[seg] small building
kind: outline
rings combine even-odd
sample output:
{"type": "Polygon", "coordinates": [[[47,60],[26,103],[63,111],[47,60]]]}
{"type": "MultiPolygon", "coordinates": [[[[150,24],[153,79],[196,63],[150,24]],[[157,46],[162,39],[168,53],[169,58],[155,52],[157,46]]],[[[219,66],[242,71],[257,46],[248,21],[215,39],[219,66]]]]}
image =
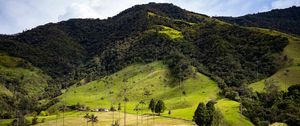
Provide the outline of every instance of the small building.
{"type": "Polygon", "coordinates": [[[109,109],[105,108],[99,108],[95,110],[98,112],[109,112],[109,109]]]}

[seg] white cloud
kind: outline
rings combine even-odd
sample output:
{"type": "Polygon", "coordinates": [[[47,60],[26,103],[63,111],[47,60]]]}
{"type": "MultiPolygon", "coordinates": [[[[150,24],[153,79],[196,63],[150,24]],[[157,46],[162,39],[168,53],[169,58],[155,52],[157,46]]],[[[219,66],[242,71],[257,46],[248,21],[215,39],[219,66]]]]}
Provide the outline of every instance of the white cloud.
{"type": "Polygon", "coordinates": [[[139,4],[145,4],[150,2],[165,3],[172,3],[181,7],[185,9],[200,13],[206,14],[212,16],[238,16],[246,14],[259,12],[263,11],[267,11],[273,8],[283,8],[288,7],[294,5],[300,5],[300,0],[25,0],[0,0],[0,34],[3,33],[10,34],[20,32],[23,30],[32,28],[36,26],[44,24],[50,22],[55,22],[72,18],[98,18],[102,19],[113,16],[126,9],[134,5],[139,4]]]}
{"type": "Polygon", "coordinates": [[[279,9],[290,7],[291,5],[300,6],[300,0],[274,0],[276,1],[272,2],[272,9],[280,8],[279,9]]]}
{"type": "Polygon", "coordinates": [[[84,4],[76,3],[72,3],[71,5],[66,8],[66,12],[62,15],[61,15],[57,18],[60,20],[65,20],[71,18],[93,18],[104,17],[102,16],[95,10],[89,6],[84,4]]]}

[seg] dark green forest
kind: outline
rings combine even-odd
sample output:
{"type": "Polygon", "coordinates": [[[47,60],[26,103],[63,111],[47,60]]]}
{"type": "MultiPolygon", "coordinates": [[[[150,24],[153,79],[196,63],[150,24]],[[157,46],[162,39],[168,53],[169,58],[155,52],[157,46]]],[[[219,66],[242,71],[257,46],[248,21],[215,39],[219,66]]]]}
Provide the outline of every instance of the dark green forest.
{"type": "Polygon", "coordinates": [[[267,28],[272,30],[276,30],[287,33],[298,35],[300,35],[300,24],[299,26],[300,17],[299,12],[300,14],[300,7],[299,7],[294,6],[289,8],[283,9],[276,9],[269,12],[265,12],[253,14],[251,14],[239,17],[213,17],[220,20],[234,24],[235,24],[243,26],[256,27],[267,28]]]}

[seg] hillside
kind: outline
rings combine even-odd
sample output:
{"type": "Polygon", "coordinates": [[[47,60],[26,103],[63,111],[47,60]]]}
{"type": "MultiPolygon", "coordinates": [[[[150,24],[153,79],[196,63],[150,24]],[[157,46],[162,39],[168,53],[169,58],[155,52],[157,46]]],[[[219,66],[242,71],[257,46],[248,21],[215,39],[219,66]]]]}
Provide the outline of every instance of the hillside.
{"type": "MultiPolygon", "coordinates": [[[[245,116],[246,116],[256,125],[267,121],[272,122],[278,121],[294,123],[283,117],[272,120],[266,116],[254,117],[251,112],[251,104],[245,102],[253,100],[260,103],[266,94],[259,94],[248,89],[248,85],[265,79],[281,71],[294,60],[292,64],[295,68],[299,58],[296,46],[298,42],[294,41],[288,36],[273,35],[249,28],[230,24],[208,16],[188,11],[171,4],[161,4],[151,3],[142,5],[137,5],[125,10],[114,17],[103,20],[95,19],[71,19],[67,21],[46,24],[15,35],[0,35],[0,55],[0,71],[6,74],[0,76],[0,93],[6,97],[1,97],[1,104],[8,106],[10,104],[17,105],[12,107],[6,107],[0,112],[1,118],[21,118],[46,110],[53,114],[63,110],[62,104],[66,103],[70,108],[78,103],[86,105],[92,108],[103,107],[110,108],[112,103],[117,104],[123,94],[121,89],[126,85],[126,99],[129,100],[127,113],[136,113],[132,110],[141,99],[149,102],[150,98],[162,99],[172,112],[171,117],[191,120],[194,112],[200,102],[205,103],[211,99],[216,99],[220,102],[215,105],[229,125],[253,125],[245,116]],[[242,115],[238,112],[239,102],[248,105],[243,109],[248,109],[248,113],[242,115]],[[149,97],[143,96],[146,91],[149,97]],[[230,112],[233,116],[226,116],[230,112]]],[[[296,100],[290,103],[292,109],[280,113],[289,114],[293,117],[300,113],[289,113],[290,110],[298,112],[293,105],[297,106],[296,100]]],[[[267,108],[262,108],[261,113],[269,114],[267,108]]],[[[267,107],[272,106],[276,102],[271,102],[267,107]]],[[[290,91],[294,91],[298,87],[293,87],[290,91]]],[[[166,111],[162,116],[168,116],[166,111]]],[[[284,94],[282,99],[287,100],[284,94]]],[[[296,95],[287,91],[291,95],[296,95]]]]}
{"type": "MultiPolygon", "coordinates": [[[[112,106],[117,107],[120,102],[123,108],[124,105],[123,97],[129,98],[126,105],[128,113],[136,113],[133,108],[135,108],[141,100],[146,102],[146,104],[140,107],[140,112],[147,114],[151,114],[148,108],[148,101],[153,98],[158,100],[159,99],[164,100],[168,109],[173,113],[169,116],[167,111],[161,114],[168,117],[173,117],[183,119],[192,120],[195,108],[196,108],[199,102],[206,102],[212,99],[217,99],[219,90],[216,83],[208,77],[200,73],[197,73],[192,77],[182,82],[181,85],[174,85],[171,80],[170,72],[166,65],[162,64],[162,62],[155,62],[148,64],[138,64],[129,66],[114,74],[86,84],[82,86],[77,85],[70,88],[64,94],[60,96],[61,102],[54,106],[61,106],[64,102],[69,106],[79,104],[88,106],[92,109],[99,108],[109,108],[112,106]],[[124,86],[127,86],[127,92],[124,96],[124,86]],[[146,91],[151,95],[144,95],[146,91]],[[125,82],[122,80],[128,80],[125,82]],[[185,91],[185,94],[181,93],[185,91]]],[[[225,122],[231,125],[237,125],[241,124],[246,125],[253,125],[252,123],[239,113],[238,107],[240,103],[223,99],[217,101],[217,109],[220,109],[225,118],[225,122]],[[231,116],[227,115],[227,111],[230,111],[231,116]]],[[[51,111],[52,107],[48,110],[51,111]]]]}
{"type": "MultiPolygon", "coordinates": [[[[124,85],[127,89],[126,96],[129,100],[126,106],[129,108],[133,108],[142,100],[148,101],[152,98],[159,99],[163,99],[170,110],[172,110],[172,116],[177,117],[185,118],[191,120],[193,114],[192,112],[186,113],[187,111],[193,111],[200,101],[205,102],[211,99],[216,99],[219,90],[216,83],[204,75],[199,73],[197,73],[191,78],[180,83],[180,85],[176,85],[172,80],[170,73],[166,65],[164,65],[160,62],[156,62],[149,64],[142,64],[132,65],[127,67],[122,70],[115,73],[110,76],[105,77],[101,79],[93,81],[82,86],[77,86],[75,85],[67,90],[68,91],[59,97],[62,99],[60,104],[64,102],[69,105],[76,105],[77,103],[81,103],[87,105],[92,109],[104,107],[105,108],[110,108],[112,104],[116,107],[118,103],[123,103],[121,99],[124,94],[124,85]],[[186,96],[178,92],[186,92],[186,96]],[[146,91],[151,95],[144,95],[146,91]],[[183,115],[185,113],[188,115],[183,115]]],[[[135,113],[133,109],[126,110],[131,113],[135,113]]],[[[149,113],[146,104],[143,109],[145,109],[149,113]]]]}
{"type": "Polygon", "coordinates": [[[300,38],[290,35],[282,33],[277,31],[259,28],[251,28],[251,29],[265,33],[275,36],[283,36],[289,39],[289,43],[284,49],[284,54],[286,54],[289,59],[289,63],[283,68],[279,70],[274,74],[270,77],[259,81],[252,84],[250,84],[250,87],[254,89],[254,91],[258,91],[260,92],[264,90],[264,81],[267,80],[271,80],[276,81],[279,85],[281,90],[285,90],[285,91],[292,85],[299,84],[300,82],[300,56],[298,50],[300,50],[300,38]]]}
{"type": "MultiPolygon", "coordinates": [[[[35,110],[34,106],[42,96],[44,92],[44,90],[48,85],[47,81],[51,79],[50,77],[45,74],[39,69],[31,65],[31,63],[27,62],[23,59],[9,56],[7,54],[1,53],[0,54],[0,108],[1,116],[6,116],[1,114],[5,113],[9,113],[10,112],[16,108],[20,107],[25,101],[30,100],[31,102],[30,103],[26,102],[27,105],[28,103],[29,108],[27,109],[35,110]]],[[[10,118],[10,115],[8,115],[8,118],[10,118]]]]}
{"type": "Polygon", "coordinates": [[[214,17],[216,18],[223,21],[230,23],[239,25],[243,26],[254,27],[268,28],[269,29],[276,30],[287,33],[298,35],[300,35],[300,24],[299,26],[300,18],[299,14],[300,12],[300,7],[296,7],[294,6],[289,8],[283,9],[275,9],[271,11],[253,14],[251,14],[239,17],[214,17]]]}

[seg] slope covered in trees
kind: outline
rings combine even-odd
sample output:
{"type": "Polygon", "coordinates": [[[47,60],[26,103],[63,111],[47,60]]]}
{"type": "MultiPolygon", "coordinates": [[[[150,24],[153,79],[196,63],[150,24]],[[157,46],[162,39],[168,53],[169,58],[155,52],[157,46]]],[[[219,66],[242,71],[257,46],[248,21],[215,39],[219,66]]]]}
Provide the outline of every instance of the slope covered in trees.
{"type": "Polygon", "coordinates": [[[299,16],[300,11],[300,7],[299,7],[294,6],[289,8],[283,9],[276,9],[268,12],[264,12],[255,14],[251,14],[239,17],[215,17],[215,18],[234,24],[242,25],[243,26],[258,27],[272,29],[287,33],[296,34],[296,35],[300,35],[300,23],[299,25],[300,19],[300,14],[299,16]]]}
{"type": "MultiPolygon", "coordinates": [[[[139,63],[149,63],[155,61],[160,60],[170,68],[170,86],[177,86],[192,77],[198,72],[200,72],[214,79],[222,90],[222,94],[227,94],[228,97],[235,97],[243,92],[239,90],[241,86],[267,77],[273,74],[286,63],[286,59],[282,53],[283,49],[289,43],[286,38],[279,36],[273,36],[241,27],[225,23],[207,16],[187,11],[171,4],[159,4],[152,3],[144,5],[138,5],[126,10],[115,16],[106,20],[92,19],[73,19],[57,23],[51,23],[14,35],[0,35],[0,52],[3,52],[9,56],[18,57],[23,59],[41,70],[45,75],[49,76],[48,85],[41,98],[52,98],[61,94],[61,89],[65,89],[72,85],[83,84],[110,75],[132,64],[139,63]]],[[[44,100],[46,106],[54,104],[57,100],[44,100]]],[[[40,108],[33,111],[40,111],[40,108]]],[[[3,85],[7,85],[5,81],[3,85]]]]}

